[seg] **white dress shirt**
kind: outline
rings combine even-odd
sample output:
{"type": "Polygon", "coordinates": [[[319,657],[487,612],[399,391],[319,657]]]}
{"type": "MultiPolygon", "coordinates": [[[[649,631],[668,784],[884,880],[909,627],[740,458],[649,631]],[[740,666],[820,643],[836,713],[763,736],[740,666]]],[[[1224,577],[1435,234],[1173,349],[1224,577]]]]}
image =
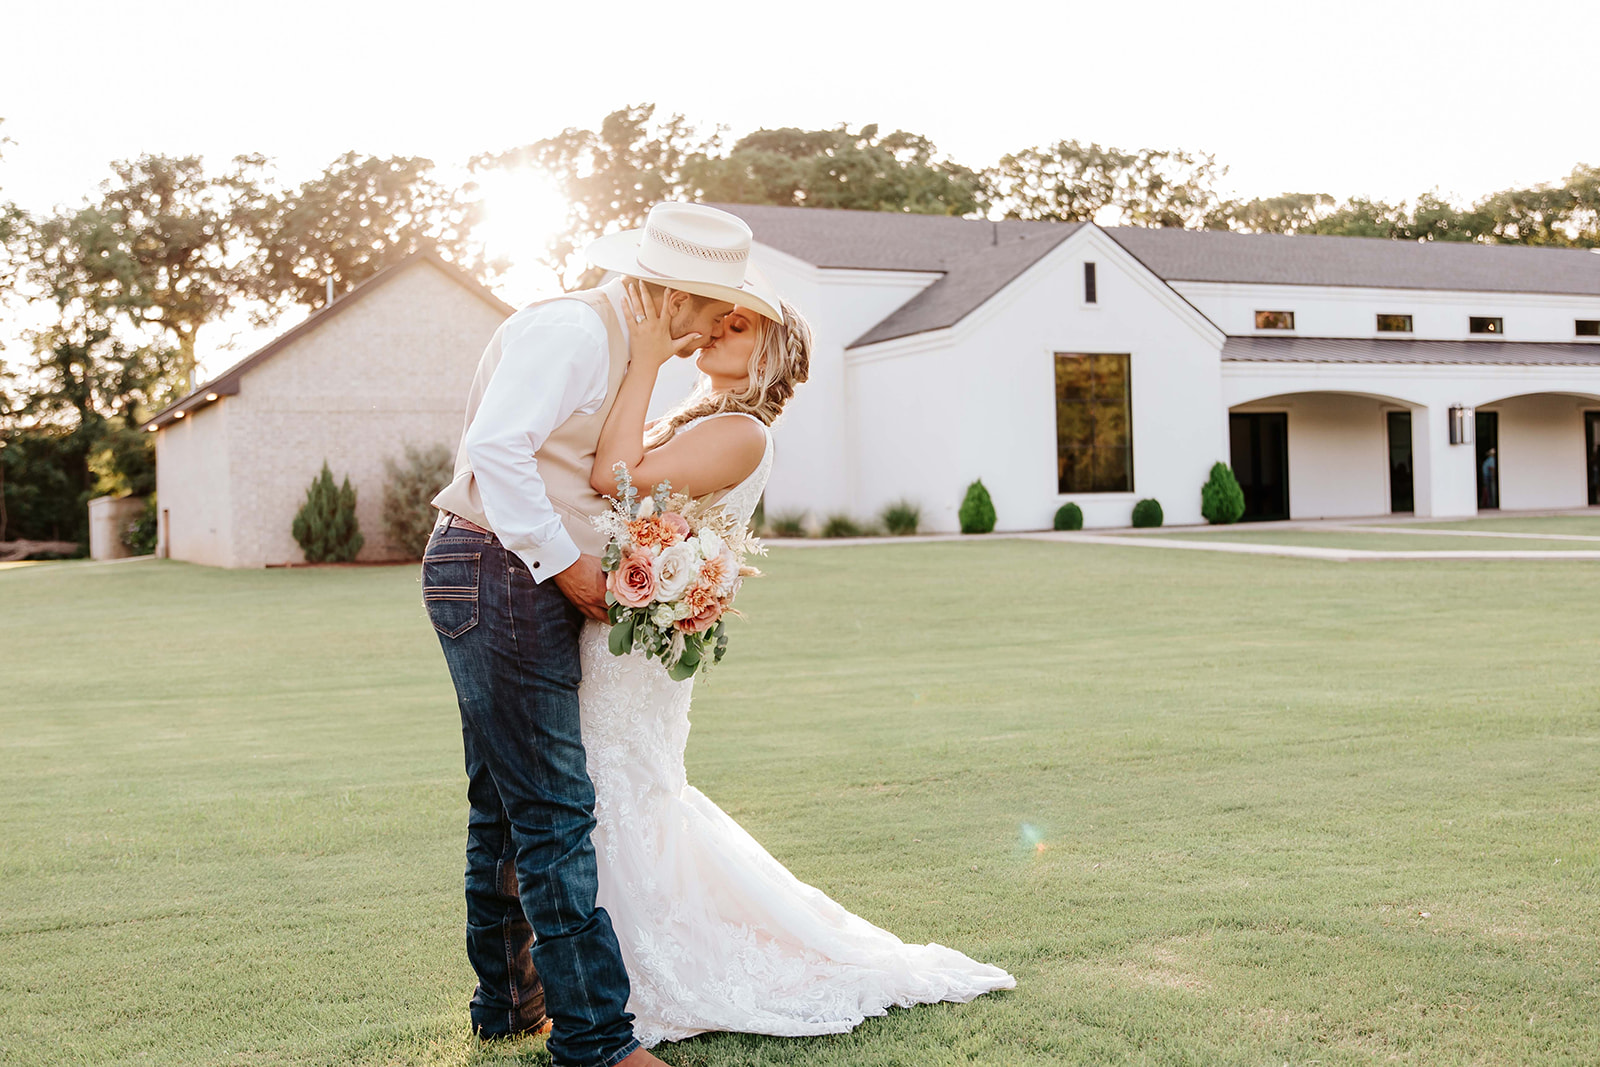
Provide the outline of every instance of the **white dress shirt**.
{"type": "MultiPolygon", "coordinates": [[[[581,554],[552,505],[538,467],[537,452],[551,433],[574,414],[594,414],[606,400],[609,371],[609,345],[603,320],[592,308],[578,300],[556,300],[519,311],[506,321],[501,356],[464,441],[486,518],[501,543],[524,561],[540,583],[573,565],[581,554]]],[[[622,323],[625,343],[631,320],[624,312],[620,279],[602,287],[622,323]]]]}

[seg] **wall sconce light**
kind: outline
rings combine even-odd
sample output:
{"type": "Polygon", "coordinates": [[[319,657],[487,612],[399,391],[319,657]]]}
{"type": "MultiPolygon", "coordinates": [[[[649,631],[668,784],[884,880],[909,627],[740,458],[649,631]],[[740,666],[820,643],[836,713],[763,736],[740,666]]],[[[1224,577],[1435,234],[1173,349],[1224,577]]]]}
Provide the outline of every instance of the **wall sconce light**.
{"type": "Polygon", "coordinates": [[[1469,445],[1474,443],[1474,430],[1475,420],[1473,408],[1457,404],[1449,407],[1449,437],[1451,445],[1469,445]]]}
{"type": "Polygon", "coordinates": [[[217,393],[211,392],[206,395],[206,401],[211,402],[217,401],[219,397],[217,393]]]}

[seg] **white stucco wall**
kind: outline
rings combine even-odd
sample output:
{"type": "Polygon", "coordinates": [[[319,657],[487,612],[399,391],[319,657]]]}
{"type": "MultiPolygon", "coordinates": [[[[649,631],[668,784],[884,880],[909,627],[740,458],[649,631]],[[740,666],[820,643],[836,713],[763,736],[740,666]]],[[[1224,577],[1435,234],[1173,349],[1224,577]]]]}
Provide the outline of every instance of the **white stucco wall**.
{"type": "Polygon", "coordinates": [[[848,354],[858,486],[851,511],[869,518],[888,502],[905,496],[922,505],[926,530],[958,530],[957,510],[968,483],[981,477],[995,502],[998,530],[1049,529],[1057,507],[1071,499],[1083,508],[1088,527],[1126,526],[1137,498],[1159,499],[1170,524],[1199,522],[1199,490],[1213,461],[1226,458],[1220,379],[1221,336],[1101,231],[1087,227],[1064,242],[954,328],[854,350],[848,354]],[[1127,493],[1058,493],[1054,361],[1056,353],[1128,353],[1132,376],[1134,490],[1127,493]],[[1099,303],[1082,304],[1082,263],[1097,262],[1099,303]]]}
{"type": "Polygon", "coordinates": [[[1492,339],[1563,342],[1586,341],[1600,345],[1600,340],[1575,336],[1575,319],[1600,319],[1600,297],[1514,293],[1486,293],[1283,285],[1256,285],[1178,281],[1172,285],[1229,335],[1444,339],[1492,339]],[[1255,329],[1255,311],[1294,311],[1294,331],[1255,329]],[[1376,329],[1376,314],[1412,314],[1413,333],[1379,333],[1376,329]],[[1469,333],[1469,319],[1474,316],[1502,317],[1505,333],[1496,337],[1469,333]]]}

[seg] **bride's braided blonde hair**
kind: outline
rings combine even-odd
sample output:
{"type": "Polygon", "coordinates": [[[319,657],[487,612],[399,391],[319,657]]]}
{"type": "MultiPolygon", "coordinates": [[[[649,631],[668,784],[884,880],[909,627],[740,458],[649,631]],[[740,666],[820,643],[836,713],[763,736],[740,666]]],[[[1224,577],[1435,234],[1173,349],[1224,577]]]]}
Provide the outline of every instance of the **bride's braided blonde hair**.
{"type": "Polygon", "coordinates": [[[740,391],[718,394],[711,392],[709,379],[703,379],[694,392],[654,425],[647,437],[646,446],[654,448],[670,440],[681,427],[696,419],[710,415],[738,412],[751,414],[769,426],[776,420],[798,384],[807,381],[812,343],[811,327],[795,308],[786,301],[780,301],[784,321],[781,326],[763,316],[751,316],[760,326],[760,336],[751,353],[746,387],[740,391]]]}

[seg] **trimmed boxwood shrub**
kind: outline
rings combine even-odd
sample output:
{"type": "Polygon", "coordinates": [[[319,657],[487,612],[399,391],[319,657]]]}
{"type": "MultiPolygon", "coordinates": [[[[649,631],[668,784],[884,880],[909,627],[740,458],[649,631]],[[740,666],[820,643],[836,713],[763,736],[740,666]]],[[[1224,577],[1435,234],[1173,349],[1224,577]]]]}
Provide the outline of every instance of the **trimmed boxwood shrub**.
{"type": "Polygon", "coordinates": [[[1239,521],[1245,510],[1245,499],[1237,479],[1227,464],[1218,461],[1212,467],[1207,481],[1202,488],[1202,515],[1210,524],[1231,524],[1239,521]]]}
{"type": "Polygon", "coordinates": [[[967,534],[985,533],[992,532],[996,523],[996,514],[989,494],[980,479],[973,482],[968,488],[958,513],[961,531],[967,534]]]}
{"type": "Polygon", "coordinates": [[[1164,518],[1162,508],[1158,501],[1153,498],[1147,498],[1139,501],[1134,506],[1132,514],[1132,525],[1137,528],[1158,527],[1163,525],[1164,518]]]}
{"type": "Polygon", "coordinates": [[[1082,510],[1077,504],[1069,502],[1058,509],[1054,517],[1054,529],[1060,531],[1074,531],[1082,529],[1084,520],[1082,510]]]}

